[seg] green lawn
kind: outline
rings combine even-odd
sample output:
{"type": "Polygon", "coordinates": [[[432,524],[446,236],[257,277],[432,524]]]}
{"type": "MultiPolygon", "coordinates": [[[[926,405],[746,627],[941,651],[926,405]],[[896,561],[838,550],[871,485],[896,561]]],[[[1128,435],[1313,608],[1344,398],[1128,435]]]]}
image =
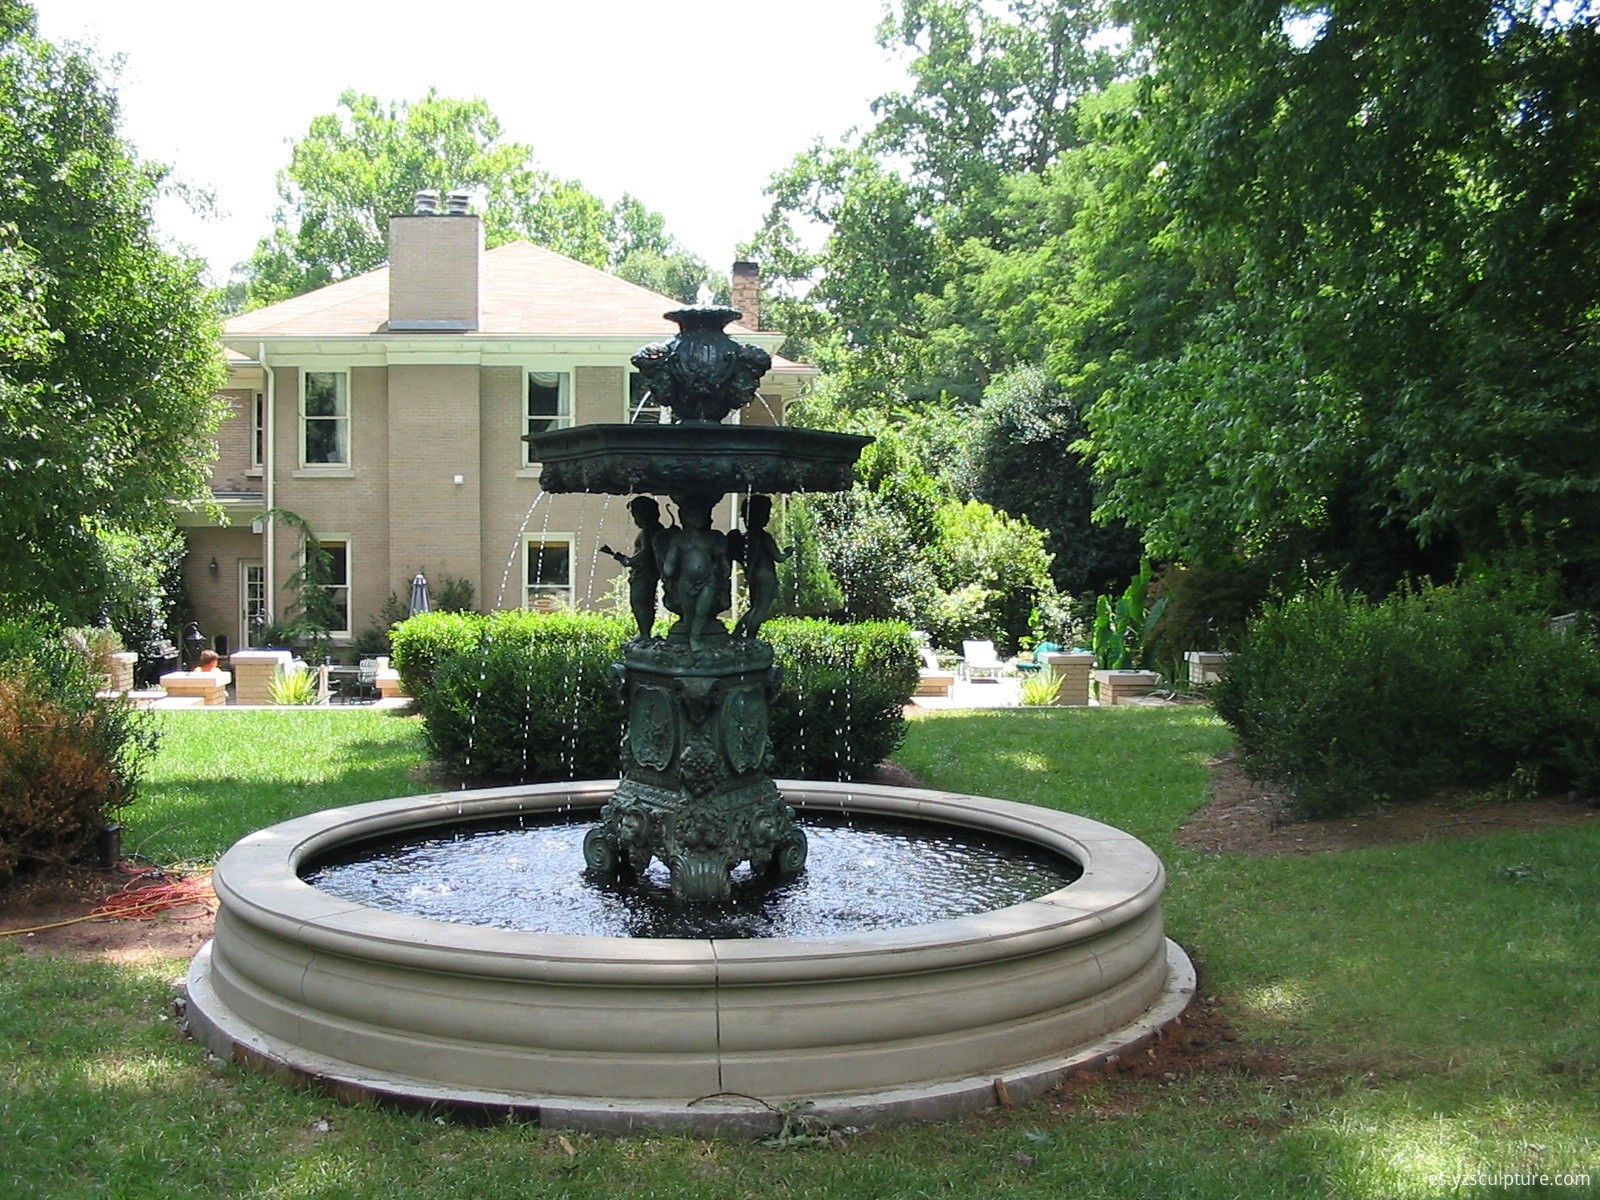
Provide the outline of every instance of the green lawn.
{"type": "MultiPolygon", "coordinates": [[[[1205,794],[1205,760],[1228,745],[1228,735],[1203,708],[942,713],[918,719],[898,760],[932,785],[1067,808],[1126,827],[1153,844],[1169,864],[1168,928],[1198,959],[1204,993],[1217,996],[1248,1048],[1278,1050],[1282,1074],[1213,1070],[1172,1080],[1103,1084],[1067,1105],[1047,1102],[952,1123],[854,1134],[831,1146],[781,1146],[657,1137],[611,1140],[515,1126],[470,1127],[333,1102],[212,1061],[163,1019],[181,961],[127,968],[33,955],[0,941],[0,1174],[11,1197],[737,1197],[1373,1197],[1600,1195],[1600,834],[1591,826],[1298,859],[1207,857],[1174,848],[1173,834],[1205,794]],[[1473,1172],[1589,1173],[1589,1187],[1446,1187],[1429,1176],[1473,1172]]],[[[164,754],[129,822],[129,844],[161,859],[211,858],[237,834],[303,810],[422,788],[422,745],[414,722],[378,714],[172,713],[164,754]]]]}

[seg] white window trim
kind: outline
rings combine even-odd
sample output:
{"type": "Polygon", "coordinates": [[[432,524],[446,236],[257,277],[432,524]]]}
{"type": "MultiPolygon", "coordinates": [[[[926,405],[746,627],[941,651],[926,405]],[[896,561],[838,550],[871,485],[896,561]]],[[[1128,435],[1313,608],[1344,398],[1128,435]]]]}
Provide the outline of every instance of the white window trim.
{"type": "MultiPolygon", "coordinates": [[[[354,426],[352,384],[352,371],[346,367],[302,367],[299,372],[299,391],[297,421],[298,445],[298,469],[297,473],[347,475],[353,473],[354,443],[354,426]],[[314,373],[343,376],[344,382],[345,415],[346,433],[345,441],[347,460],[340,463],[309,463],[306,458],[306,432],[308,417],[306,412],[307,376],[314,373]]],[[[323,420],[327,418],[309,418],[323,420]]]]}
{"type": "MultiPolygon", "coordinates": [[[[570,365],[546,365],[534,364],[521,367],[519,395],[519,422],[521,436],[530,433],[528,408],[530,376],[535,373],[556,374],[560,378],[557,415],[552,418],[542,418],[553,421],[548,431],[570,428],[575,424],[576,369],[570,365]]],[[[521,457],[522,470],[531,470],[538,467],[538,460],[530,458],[531,445],[523,439],[521,457]]]]}
{"type": "Polygon", "coordinates": [[[521,566],[521,602],[524,609],[537,607],[530,602],[530,574],[542,546],[550,544],[565,544],[568,549],[569,579],[564,591],[564,608],[576,608],[575,598],[577,563],[577,541],[574,534],[565,532],[545,531],[540,533],[524,535],[523,544],[523,560],[521,566]]]}

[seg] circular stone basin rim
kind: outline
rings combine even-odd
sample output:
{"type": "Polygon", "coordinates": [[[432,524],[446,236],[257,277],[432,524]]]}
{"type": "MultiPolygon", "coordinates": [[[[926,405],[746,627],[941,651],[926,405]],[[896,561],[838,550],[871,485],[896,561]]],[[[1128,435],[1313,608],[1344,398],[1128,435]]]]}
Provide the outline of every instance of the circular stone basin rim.
{"type": "Polygon", "coordinates": [[[1064,853],[1082,864],[1082,877],[1063,889],[1011,907],[898,929],[805,939],[656,939],[561,935],[452,924],[387,912],[318,891],[298,876],[299,865],[339,846],[456,823],[588,811],[605,802],[617,781],[535,785],[384,800],[311,814],[253,833],[228,850],[213,873],[219,906],[214,940],[196,957],[189,976],[189,1027],[216,1055],[267,1065],[356,1094],[522,1112],[587,1128],[612,1128],[625,1111],[628,1126],[689,1129],[747,1127],[750,1119],[695,1107],[707,1096],[739,1092],[770,1105],[804,1099],[858,1124],[954,1114],[994,1102],[973,1080],[1008,1079],[1012,1099],[1034,1094],[1076,1064],[1147,1036],[1186,1005],[1194,984],[1182,952],[1165,937],[1159,902],[1165,875],[1153,851],[1128,834],[1084,817],[993,799],[919,789],[779,780],[778,787],[795,808],[897,818],[1004,834],[1064,853]]]}

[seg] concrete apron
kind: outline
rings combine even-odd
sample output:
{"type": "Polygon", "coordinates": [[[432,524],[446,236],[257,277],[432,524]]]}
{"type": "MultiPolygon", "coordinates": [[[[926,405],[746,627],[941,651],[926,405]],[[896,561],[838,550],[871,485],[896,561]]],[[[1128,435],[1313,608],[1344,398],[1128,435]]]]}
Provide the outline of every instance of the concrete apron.
{"type": "Polygon", "coordinates": [[[1085,873],[1072,885],[1023,905],[919,927],[836,938],[745,941],[564,937],[452,925],[388,913],[322,894],[299,880],[297,865],[336,846],[381,835],[500,815],[598,807],[615,783],[599,781],[403,798],[317,813],[252,834],[227,853],[214,874],[220,909],[215,937],[194,960],[188,980],[188,1029],[217,1056],[253,1064],[348,1098],[373,1097],[410,1106],[515,1114],[555,1127],[621,1132],[643,1128],[744,1134],[775,1131],[793,1111],[839,1126],[931,1119],[1032,1098],[1071,1073],[1149,1040],[1187,1007],[1196,986],[1190,960],[1163,933],[1159,900],[1165,875],[1153,852],[1126,833],[1087,819],[997,800],[914,789],[779,781],[795,807],[932,821],[1024,838],[1078,859],[1085,873]]]}

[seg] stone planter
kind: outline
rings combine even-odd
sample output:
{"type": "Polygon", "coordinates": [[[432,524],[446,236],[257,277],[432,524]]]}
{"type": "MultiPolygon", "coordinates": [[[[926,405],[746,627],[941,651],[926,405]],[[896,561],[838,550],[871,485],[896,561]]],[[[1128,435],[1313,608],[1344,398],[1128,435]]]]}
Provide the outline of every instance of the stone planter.
{"type": "Polygon", "coordinates": [[[1046,655],[1045,669],[1051,671],[1059,681],[1055,702],[1055,706],[1086,706],[1089,702],[1091,672],[1094,666],[1095,656],[1087,652],[1057,652],[1046,655]]]}
{"type": "Polygon", "coordinates": [[[1136,697],[1147,695],[1158,687],[1161,677],[1157,672],[1140,670],[1097,670],[1092,673],[1096,691],[1101,706],[1113,706],[1126,703],[1136,697]]]}

